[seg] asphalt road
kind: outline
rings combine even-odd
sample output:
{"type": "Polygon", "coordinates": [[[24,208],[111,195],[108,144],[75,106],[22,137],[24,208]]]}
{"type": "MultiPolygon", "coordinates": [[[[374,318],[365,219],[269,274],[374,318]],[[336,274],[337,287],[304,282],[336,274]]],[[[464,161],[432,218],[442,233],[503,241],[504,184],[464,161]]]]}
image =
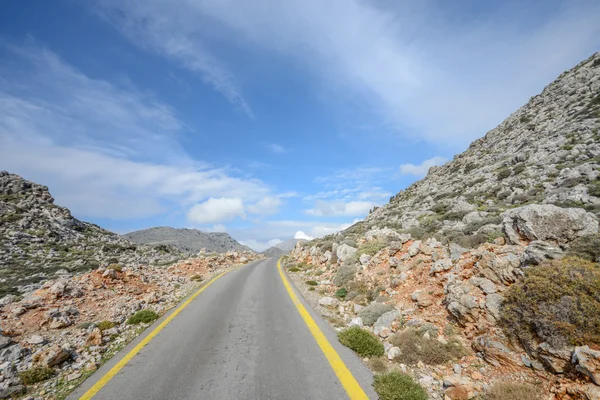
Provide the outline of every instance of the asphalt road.
{"type": "MultiPolygon", "coordinates": [[[[278,400],[317,399],[348,399],[347,394],[292,301],[279,275],[275,258],[251,263],[218,279],[204,291],[179,314],[94,396],[94,400],[133,399],[145,400],[188,399],[274,399],[278,400]]],[[[311,315],[360,385],[370,398],[378,398],[371,389],[372,375],[352,351],[339,344],[334,331],[302,300],[311,315]]],[[[143,338],[142,336],[128,346],[79,387],[68,399],[78,399],[143,338]]]]}

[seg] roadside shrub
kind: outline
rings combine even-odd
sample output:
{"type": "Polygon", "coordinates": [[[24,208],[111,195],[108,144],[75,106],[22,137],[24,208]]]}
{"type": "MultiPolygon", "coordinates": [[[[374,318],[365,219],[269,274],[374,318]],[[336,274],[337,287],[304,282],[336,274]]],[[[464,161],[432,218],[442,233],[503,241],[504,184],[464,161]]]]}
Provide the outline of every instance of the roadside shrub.
{"type": "Polygon", "coordinates": [[[356,265],[351,264],[343,263],[339,268],[333,280],[334,285],[339,287],[343,286],[350,281],[354,279],[357,269],[356,265]]]}
{"type": "Polygon", "coordinates": [[[387,372],[388,368],[388,363],[386,358],[384,357],[380,357],[378,358],[373,358],[369,359],[367,363],[370,369],[375,372],[378,373],[383,373],[387,372]]]}
{"type": "Polygon", "coordinates": [[[458,359],[468,354],[467,350],[458,341],[454,339],[449,340],[446,344],[441,343],[435,338],[426,338],[424,335],[426,331],[414,329],[407,329],[394,335],[390,340],[391,344],[400,348],[402,354],[394,360],[409,365],[414,365],[421,361],[426,364],[431,365],[437,365],[458,359]]]}
{"type": "Polygon", "coordinates": [[[508,382],[504,383],[498,383],[492,386],[489,392],[484,397],[485,400],[512,400],[516,399],[523,400],[541,400],[542,397],[539,389],[529,384],[519,383],[508,382]]]}
{"type": "Polygon", "coordinates": [[[375,241],[368,242],[359,247],[356,254],[359,259],[361,255],[365,254],[373,256],[382,249],[388,245],[388,242],[384,240],[373,240],[375,241]]]}
{"type": "Polygon", "coordinates": [[[569,345],[600,344],[600,274],[598,265],[576,257],[569,257],[549,262],[527,270],[523,281],[514,284],[507,290],[501,313],[501,320],[506,331],[513,337],[525,344],[538,338],[557,348],[569,345]]]}
{"type": "Polygon", "coordinates": [[[387,304],[383,303],[373,302],[359,311],[358,315],[362,320],[364,324],[370,326],[374,324],[380,316],[387,312],[392,311],[393,307],[387,304]]]}
{"type": "Polygon", "coordinates": [[[199,282],[203,281],[203,277],[200,275],[195,275],[191,276],[190,280],[197,282],[199,282]]]}
{"type": "Polygon", "coordinates": [[[113,322],[111,321],[105,320],[100,322],[99,322],[95,325],[102,331],[104,331],[113,328],[116,324],[113,322]]]}
{"type": "Polygon", "coordinates": [[[145,323],[150,323],[159,318],[159,316],[155,311],[151,310],[141,310],[132,315],[128,320],[128,324],[132,324],[132,325],[136,324],[145,323]]]}
{"type": "Polygon", "coordinates": [[[50,378],[54,373],[52,369],[47,367],[34,367],[30,369],[19,373],[19,375],[25,385],[30,385],[44,381],[50,378]]]}
{"type": "Polygon", "coordinates": [[[335,293],[335,297],[344,300],[348,293],[346,289],[344,288],[339,288],[335,293]]]}
{"type": "Polygon", "coordinates": [[[313,286],[317,286],[318,284],[319,283],[313,280],[309,280],[305,282],[308,285],[313,286]]]}
{"type": "Polygon", "coordinates": [[[414,380],[411,376],[397,372],[392,372],[384,374],[375,375],[373,386],[378,395],[380,400],[427,400],[428,398],[427,392],[418,384],[414,380]]]}
{"type": "Polygon", "coordinates": [[[338,338],[341,343],[353,350],[362,357],[379,357],[384,355],[384,346],[373,334],[357,326],[353,326],[338,333],[338,338]]]}
{"type": "Polygon", "coordinates": [[[300,272],[301,271],[298,267],[294,266],[295,267],[288,268],[288,271],[294,273],[300,272]]]}
{"type": "Polygon", "coordinates": [[[595,262],[600,262],[600,234],[595,234],[593,235],[588,235],[580,237],[571,242],[568,254],[574,256],[590,261],[595,262]]]}

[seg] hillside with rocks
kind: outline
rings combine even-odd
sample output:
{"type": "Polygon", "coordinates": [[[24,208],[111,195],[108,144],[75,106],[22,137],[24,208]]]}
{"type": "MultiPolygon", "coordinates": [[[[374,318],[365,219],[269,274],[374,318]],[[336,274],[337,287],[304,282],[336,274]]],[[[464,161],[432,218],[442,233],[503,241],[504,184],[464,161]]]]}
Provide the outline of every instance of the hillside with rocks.
{"type": "Polygon", "coordinates": [[[183,252],[188,253],[196,253],[203,249],[210,252],[224,253],[230,251],[253,251],[252,249],[239,243],[228,234],[223,232],[202,232],[198,230],[185,228],[179,229],[168,227],[155,227],[147,229],[141,230],[125,234],[123,237],[135,243],[153,245],[151,246],[164,245],[172,246],[183,252]]]}
{"type": "Polygon", "coordinates": [[[59,276],[67,276],[78,272],[87,271],[112,264],[126,266],[169,264],[183,257],[177,249],[169,246],[155,247],[135,244],[114,233],[108,231],[93,224],[80,221],[72,216],[69,210],[56,204],[47,187],[26,180],[19,176],[0,170],[0,298],[7,294],[19,294],[26,293],[39,287],[39,282],[59,276]]]}
{"type": "Polygon", "coordinates": [[[278,257],[282,256],[291,252],[299,242],[305,242],[301,239],[289,239],[272,247],[262,252],[265,256],[270,257],[278,257]]]}
{"type": "Polygon", "coordinates": [[[445,165],[431,168],[427,176],[391,198],[388,204],[371,212],[367,218],[342,232],[300,244],[283,261],[300,291],[340,332],[340,340],[363,356],[374,372],[397,371],[408,373],[426,390],[430,399],[600,399],[600,237],[598,233],[600,210],[600,53],[595,54],[558,78],[507,119],[445,165]]]}

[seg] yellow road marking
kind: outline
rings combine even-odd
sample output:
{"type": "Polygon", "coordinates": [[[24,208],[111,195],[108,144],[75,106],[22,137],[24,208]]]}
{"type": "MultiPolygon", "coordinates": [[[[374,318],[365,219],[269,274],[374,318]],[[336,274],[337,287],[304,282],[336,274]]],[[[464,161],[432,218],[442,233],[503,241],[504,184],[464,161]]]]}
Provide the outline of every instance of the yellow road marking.
{"type": "Polygon", "coordinates": [[[367,396],[361,387],[327,339],[294,292],[289,282],[282,269],[279,259],[277,265],[280,276],[288,293],[303,319],[331,366],[348,395],[351,400],[368,400],[367,396]]]}
{"type": "Polygon", "coordinates": [[[134,348],[126,355],[112,368],[93,386],[83,395],[81,396],[79,400],[88,400],[93,398],[118,372],[140,351],[163,329],[184,309],[201,293],[219,278],[240,267],[237,267],[223,272],[210,280],[190,297],[160,324],[134,348]]]}

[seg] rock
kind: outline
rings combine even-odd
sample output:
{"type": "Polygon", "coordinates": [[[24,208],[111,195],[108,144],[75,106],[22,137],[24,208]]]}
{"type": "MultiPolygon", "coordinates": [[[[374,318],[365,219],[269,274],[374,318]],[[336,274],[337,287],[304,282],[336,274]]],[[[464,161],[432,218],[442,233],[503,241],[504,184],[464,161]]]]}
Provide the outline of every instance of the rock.
{"type": "Polygon", "coordinates": [[[485,306],[489,313],[493,316],[496,321],[500,321],[500,311],[502,304],[504,301],[504,296],[497,294],[491,294],[487,296],[486,295],[485,306]]]}
{"type": "Polygon", "coordinates": [[[49,291],[57,298],[58,298],[62,297],[65,293],[67,286],[67,280],[61,279],[57,281],[51,286],[49,291]]]}
{"type": "Polygon", "coordinates": [[[353,310],[356,314],[357,313],[362,309],[363,309],[363,306],[355,303],[354,305],[353,303],[353,310]]]}
{"type": "Polygon", "coordinates": [[[537,358],[542,362],[546,369],[556,374],[564,374],[571,360],[571,352],[567,350],[558,349],[554,348],[547,343],[542,343],[536,348],[537,354],[537,358]]]}
{"type": "Polygon", "coordinates": [[[73,372],[67,376],[67,381],[73,381],[80,378],[82,375],[82,373],[80,372],[73,372]]]}
{"type": "Polygon", "coordinates": [[[445,399],[452,400],[469,400],[470,398],[469,392],[468,389],[461,385],[457,385],[447,389],[444,393],[445,399]]]}
{"type": "Polygon", "coordinates": [[[414,241],[410,246],[408,250],[408,254],[410,257],[414,257],[415,256],[419,253],[421,242],[422,241],[416,240],[418,241],[414,241]]]}
{"type": "Polygon", "coordinates": [[[468,249],[462,247],[452,242],[449,246],[450,257],[453,262],[455,262],[459,260],[462,255],[468,251],[468,249]]]}
{"type": "Polygon", "coordinates": [[[100,329],[98,328],[94,328],[93,330],[88,336],[86,340],[86,346],[100,346],[102,343],[102,333],[100,329]]]}
{"type": "Polygon", "coordinates": [[[339,303],[339,302],[336,298],[330,297],[323,297],[319,299],[319,303],[321,306],[328,307],[336,307],[339,303]]]}
{"type": "Polygon", "coordinates": [[[392,310],[381,315],[376,321],[373,326],[374,330],[373,333],[379,336],[383,328],[390,329],[393,323],[396,319],[400,317],[400,313],[396,310],[392,310]]]}
{"type": "Polygon", "coordinates": [[[486,278],[481,278],[473,277],[469,279],[469,281],[472,285],[479,287],[483,292],[489,295],[497,292],[497,288],[495,284],[490,280],[486,278]]]}
{"type": "Polygon", "coordinates": [[[117,271],[113,269],[108,269],[103,272],[102,277],[112,279],[116,279],[117,277],[117,271]]]}
{"type": "Polygon", "coordinates": [[[577,371],[589,377],[595,384],[600,386],[600,351],[590,349],[589,346],[579,346],[574,349],[571,361],[576,367],[577,371]]]}
{"type": "Polygon", "coordinates": [[[63,362],[67,360],[71,357],[71,353],[58,345],[54,345],[47,349],[43,352],[37,355],[37,358],[42,365],[46,367],[53,367],[59,365],[63,362]]]}
{"type": "Polygon", "coordinates": [[[25,386],[21,385],[18,385],[14,386],[10,386],[4,389],[0,390],[0,399],[10,399],[26,393],[26,389],[25,386]]]}
{"type": "Polygon", "coordinates": [[[438,273],[450,270],[453,266],[452,260],[448,258],[443,258],[436,261],[435,261],[430,270],[430,274],[433,275],[437,273],[438,273]]]}
{"type": "Polygon", "coordinates": [[[389,349],[387,353],[387,356],[389,360],[393,360],[401,355],[401,351],[399,347],[394,346],[389,349]]]}
{"type": "Polygon", "coordinates": [[[355,319],[354,317],[348,325],[349,327],[353,326],[357,326],[362,328],[363,326],[363,322],[361,317],[356,317],[355,319]]]}
{"type": "Polygon", "coordinates": [[[7,362],[14,363],[20,359],[27,352],[19,344],[14,343],[0,350],[0,364],[7,362]]]}
{"type": "Polygon", "coordinates": [[[371,259],[371,256],[367,254],[362,254],[359,259],[360,264],[363,265],[367,265],[371,259]]]}
{"type": "Polygon", "coordinates": [[[538,240],[565,243],[581,236],[593,234],[598,232],[598,221],[593,214],[588,212],[581,208],[563,208],[548,204],[532,204],[508,210],[503,213],[503,228],[510,242],[514,244],[526,244],[531,241],[538,240]]]}
{"type": "Polygon", "coordinates": [[[517,365],[511,356],[511,351],[506,346],[499,342],[491,339],[488,335],[483,335],[475,338],[472,342],[472,347],[478,354],[485,361],[492,365],[497,367],[504,366],[512,366],[517,365]]]}
{"type": "Polygon", "coordinates": [[[9,294],[0,299],[0,306],[4,306],[12,303],[17,301],[18,299],[17,295],[9,294]]]}
{"type": "Polygon", "coordinates": [[[454,364],[453,366],[453,370],[455,374],[459,374],[460,375],[462,371],[462,366],[459,364],[454,364]]]}
{"type": "Polygon", "coordinates": [[[356,254],[357,250],[357,249],[348,245],[344,243],[343,243],[337,247],[336,252],[337,257],[342,263],[348,259],[356,254]]]}
{"type": "Polygon", "coordinates": [[[12,343],[12,339],[11,338],[0,334],[0,350],[3,349],[12,343]]]}
{"type": "Polygon", "coordinates": [[[37,345],[44,344],[46,341],[43,336],[39,335],[36,334],[29,337],[26,341],[28,344],[33,345],[37,345]]]}
{"type": "Polygon", "coordinates": [[[66,312],[52,312],[51,315],[51,320],[49,326],[52,329],[58,329],[70,326],[72,323],[71,319],[69,318],[69,314],[66,312]]]}
{"type": "Polygon", "coordinates": [[[544,261],[562,258],[564,254],[563,250],[557,245],[547,242],[539,240],[535,240],[530,243],[525,250],[523,257],[523,264],[527,264],[538,265],[544,261]]]}
{"type": "Polygon", "coordinates": [[[479,305],[473,293],[477,288],[467,281],[454,281],[447,284],[445,289],[446,295],[446,302],[448,311],[458,319],[460,323],[473,322],[477,320],[479,305]]]}

